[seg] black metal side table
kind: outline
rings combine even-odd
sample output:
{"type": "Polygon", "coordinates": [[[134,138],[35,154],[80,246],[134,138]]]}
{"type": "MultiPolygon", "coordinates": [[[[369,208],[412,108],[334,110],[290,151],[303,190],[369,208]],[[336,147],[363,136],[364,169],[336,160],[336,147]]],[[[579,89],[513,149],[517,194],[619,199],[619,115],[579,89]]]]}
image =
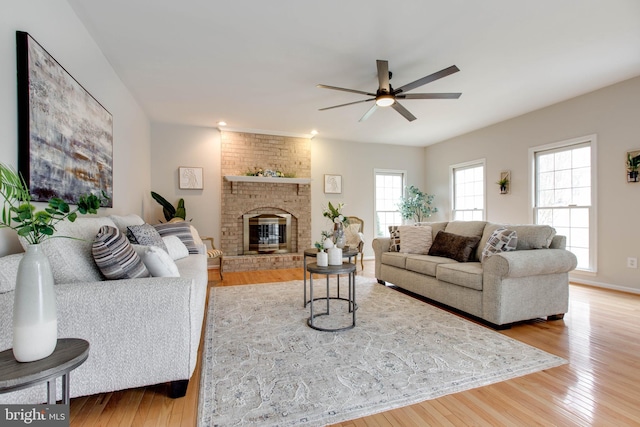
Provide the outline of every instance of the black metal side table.
{"type": "Polygon", "coordinates": [[[58,339],[54,352],[49,356],[40,360],[24,363],[16,361],[11,348],[0,353],[0,394],[23,389],[47,381],[47,404],[56,404],[56,378],[62,377],[62,404],[68,405],[70,401],[70,383],[69,376],[71,371],[85,362],[89,354],[89,343],[83,339],[69,338],[58,339]]]}
{"type": "Polygon", "coordinates": [[[314,263],[307,265],[306,269],[310,274],[310,298],[309,302],[310,308],[310,316],[307,323],[311,328],[322,331],[340,331],[354,328],[356,324],[356,313],[357,307],[356,303],[355,280],[356,265],[352,263],[342,263],[342,265],[330,265],[326,267],[321,267],[314,263]],[[342,300],[348,302],[348,309],[352,316],[352,323],[348,326],[337,328],[323,328],[314,324],[314,319],[319,316],[330,315],[330,300],[342,300]],[[329,279],[330,275],[336,275],[339,277],[340,274],[348,274],[349,289],[348,298],[341,297],[339,290],[337,296],[331,297],[329,294],[329,279]],[[322,274],[326,275],[326,296],[322,297],[314,298],[313,293],[313,274],[322,274]],[[314,301],[326,300],[326,311],[321,313],[314,314],[314,301]]]}
{"type": "MultiPolygon", "coordinates": [[[[304,293],[303,291],[304,303],[304,307],[306,307],[308,303],[307,294],[307,257],[317,258],[317,253],[320,251],[316,248],[311,248],[304,250],[303,263],[303,275],[304,273],[303,283],[304,293]]],[[[343,249],[342,257],[347,258],[350,263],[353,257],[359,254],[357,248],[350,248],[348,249],[343,249]]],[[[339,286],[339,277],[338,279],[338,288],[339,286]]]]}

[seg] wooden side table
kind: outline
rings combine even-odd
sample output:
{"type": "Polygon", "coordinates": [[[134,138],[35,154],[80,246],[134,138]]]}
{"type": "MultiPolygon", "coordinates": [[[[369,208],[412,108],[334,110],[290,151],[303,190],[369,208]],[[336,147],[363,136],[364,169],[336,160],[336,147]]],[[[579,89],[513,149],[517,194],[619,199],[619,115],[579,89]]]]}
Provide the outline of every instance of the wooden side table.
{"type": "Polygon", "coordinates": [[[11,349],[0,352],[0,394],[23,389],[47,381],[48,404],[56,404],[56,378],[62,377],[62,404],[68,405],[70,401],[70,383],[69,376],[71,371],[82,364],[88,358],[90,344],[83,339],[69,338],[58,339],[54,352],[46,358],[32,362],[22,363],[15,360],[11,349]]]}

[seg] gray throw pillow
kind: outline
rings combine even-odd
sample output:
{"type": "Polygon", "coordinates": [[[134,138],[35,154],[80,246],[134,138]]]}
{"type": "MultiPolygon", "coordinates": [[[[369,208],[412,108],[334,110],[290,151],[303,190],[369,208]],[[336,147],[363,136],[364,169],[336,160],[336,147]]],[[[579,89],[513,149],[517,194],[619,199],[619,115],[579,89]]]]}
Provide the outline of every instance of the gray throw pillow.
{"type": "Polygon", "coordinates": [[[141,225],[133,225],[127,227],[127,236],[131,243],[149,246],[153,245],[167,251],[166,246],[161,236],[154,226],[145,223],[141,225]]]}
{"type": "Polygon", "coordinates": [[[190,254],[200,254],[198,246],[195,242],[193,235],[191,232],[191,228],[189,223],[184,221],[172,222],[153,225],[161,237],[173,236],[177,236],[187,248],[190,254]]]}

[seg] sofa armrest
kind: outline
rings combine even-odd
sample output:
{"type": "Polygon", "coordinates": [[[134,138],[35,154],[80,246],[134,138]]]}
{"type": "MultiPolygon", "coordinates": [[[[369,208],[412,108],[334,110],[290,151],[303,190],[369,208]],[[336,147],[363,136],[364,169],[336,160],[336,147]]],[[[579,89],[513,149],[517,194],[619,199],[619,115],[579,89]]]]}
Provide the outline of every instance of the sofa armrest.
{"type": "Polygon", "coordinates": [[[569,251],[562,249],[533,249],[499,253],[491,256],[484,261],[483,265],[484,275],[489,274],[498,277],[524,277],[548,274],[565,273],[575,269],[577,265],[577,260],[574,254],[569,251]]]}
{"type": "Polygon", "coordinates": [[[391,238],[387,237],[379,237],[372,240],[372,247],[374,251],[375,261],[375,274],[376,278],[380,278],[380,273],[381,259],[382,253],[389,251],[391,238]]]}

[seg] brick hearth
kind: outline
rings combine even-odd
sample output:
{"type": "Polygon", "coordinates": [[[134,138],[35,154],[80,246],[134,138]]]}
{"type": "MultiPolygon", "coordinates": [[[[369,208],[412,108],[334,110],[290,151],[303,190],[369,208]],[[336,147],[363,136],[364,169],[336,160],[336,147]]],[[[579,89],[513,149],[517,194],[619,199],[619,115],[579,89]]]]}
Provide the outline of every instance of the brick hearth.
{"type": "MultiPolygon", "coordinates": [[[[220,246],[224,253],[224,271],[245,271],[272,268],[293,268],[302,266],[302,251],[311,245],[311,203],[310,184],[285,183],[275,182],[230,182],[223,178],[222,182],[221,237],[220,246]],[[242,230],[243,224],[242,215],[248,213],[277,213],[290,213],[292,217],[292,252],[287,254],[242,255],[242,230]]],[[[310,139],[304,138],[222,131],[221,146],[221,172],[223,176],[245,176],[247,171],[257,168],[276,170],[289,174],[295,174],[295,178],[309,178],[311,174],[310,139]]]]}

